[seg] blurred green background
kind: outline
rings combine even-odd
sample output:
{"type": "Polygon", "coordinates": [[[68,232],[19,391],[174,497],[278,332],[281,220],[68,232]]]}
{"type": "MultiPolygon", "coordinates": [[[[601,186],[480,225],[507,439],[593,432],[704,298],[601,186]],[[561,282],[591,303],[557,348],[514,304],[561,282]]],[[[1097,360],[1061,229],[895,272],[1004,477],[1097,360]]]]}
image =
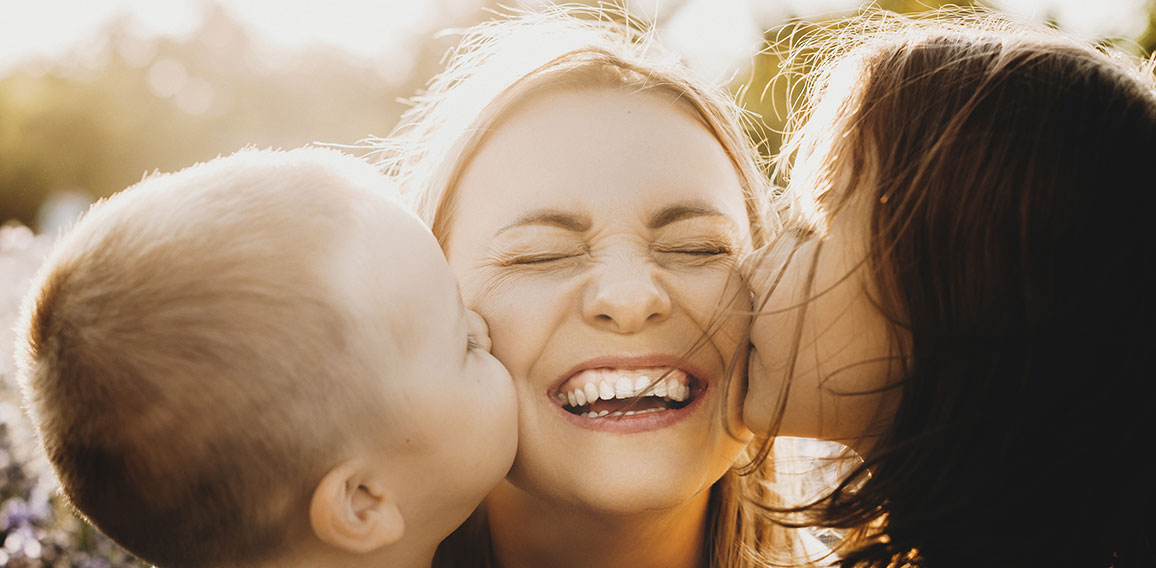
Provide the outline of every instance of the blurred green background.
{"type": "MultiPolygon", "coordinates": [[[[268,0],[120,0],[101,2],[46,0],[39,3],[0,0],[0,205],[0,223],[11,220],[51,233],[68,224],[91,200],[119,191],[153,170],[170,171],[247,146],[289,148],[316,141],[350,145],[368,136],[388,134],[405,105],[399,99],[415,94],[435,72],[457,36],[442,30],[465,27],[487,18],[500,6],[487,0],[280,2],[268,0]]],[[[786,85],[763,88],[780,63],[770,54],[756,55],[765,42],[762,31],[794,21],[820,21],[856,12],[859,3],[843,0],[651,0],[627,2],[631,14],[656,22],[664,41],[700,73],[731,88],[748,109],[764,117],[756,135],[767,153],[775,152],[786,106],[786,85]]],[[[1077,34],[1146,55],[1156,43],[1156,2],[1149,0],[1007,0],[994,6],[1073,30],[1077,34]]],[[[947,2],[923,1],[877,1],[879,7],[901,12],[927,11],[947,2]]]]}

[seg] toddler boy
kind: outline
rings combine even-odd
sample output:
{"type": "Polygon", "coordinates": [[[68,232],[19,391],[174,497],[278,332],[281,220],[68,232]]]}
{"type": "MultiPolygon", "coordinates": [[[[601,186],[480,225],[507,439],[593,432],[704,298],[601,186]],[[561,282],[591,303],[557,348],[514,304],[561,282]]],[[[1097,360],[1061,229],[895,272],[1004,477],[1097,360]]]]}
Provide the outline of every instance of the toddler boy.
{"type": "Polygon", "coordinates": [[[66,496],[80,513],[126,549],[161,568],[289,566],[428,566],[438,545],[507,473],[516,449],[515,393],[508,372],[488,353],[489,341],[482,318],[463,309],[454,278],[431,233],[416,217],[384,195],[388,180],[361,160],[329,150],[308,148],[285,152],[245,151],[171,174],[151,177],[96,206],[54,248],[25,304],[18,357],[27,405],[66,496]]]}

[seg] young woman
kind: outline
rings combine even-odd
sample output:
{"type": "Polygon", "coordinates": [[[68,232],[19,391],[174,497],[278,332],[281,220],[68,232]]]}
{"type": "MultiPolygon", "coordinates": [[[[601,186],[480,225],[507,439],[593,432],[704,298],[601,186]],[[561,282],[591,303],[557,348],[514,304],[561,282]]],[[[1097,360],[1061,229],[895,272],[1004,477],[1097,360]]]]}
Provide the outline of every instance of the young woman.
{"type": "Polygon", "coordinates": [[[749,565],[748,550],[789,550],[764,519],[744,519],[731,466],[744,449],[749,435],[733,415],[728,429],[723,385],[732,360],[745,360],[750,308],[746,291],[734,274],[739,257],[764,241],[762,198],[766,181],[731,100],[691,76],[653,43],[653,38],[620,24],[554,13],[493,22],[473,29],[383,149],[387,167],[415,197],[418,209],[437,235],[460,282],[465,302],[488,320],[495,356],[512,372],[519,396],[519,451],[512,471],[467,525],[441,546],[437,565],[684,567],[749,565]]]}
{"type": "Polygon", "coordinates": [[[804,511],[804,522],[856,530],[842,556],[845,566],[1155,566],[1152,475],[1142,448],[1156,433],[1156,348],[1156,236],[1150,226],[1156,202],[1150,159],[1156,154],[1156,99],[1151,68],[1050,32],[976,18],[966,23],[879,21],[857,24],[857,41],[817,70],[809,105],[784,153],[793,230],[760,253],[751,280],[759,295],[744,417],[757,433],[816,437],[844,441],[866,459],[838,488],[804,511]]]}

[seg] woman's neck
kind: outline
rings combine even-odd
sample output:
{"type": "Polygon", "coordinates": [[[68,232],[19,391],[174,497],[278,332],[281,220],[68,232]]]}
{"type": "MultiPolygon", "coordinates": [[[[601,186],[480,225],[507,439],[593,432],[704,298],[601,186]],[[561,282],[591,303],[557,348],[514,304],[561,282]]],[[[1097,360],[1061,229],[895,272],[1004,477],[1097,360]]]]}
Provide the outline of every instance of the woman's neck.
{"type": "Polygon", "coordinates": [[[626,515],[587,510],[577,510],[573,507],[539,499],[504,481],[487,498],[487,511],[496,565],[502,568],[526,568],[549,566],[560,568],[598,566],[608,568],[628,567],[701,568],[704,564],[704,546],[710,491],[705,491],[679,507],[658,511],[649,511],[626,515]]]}

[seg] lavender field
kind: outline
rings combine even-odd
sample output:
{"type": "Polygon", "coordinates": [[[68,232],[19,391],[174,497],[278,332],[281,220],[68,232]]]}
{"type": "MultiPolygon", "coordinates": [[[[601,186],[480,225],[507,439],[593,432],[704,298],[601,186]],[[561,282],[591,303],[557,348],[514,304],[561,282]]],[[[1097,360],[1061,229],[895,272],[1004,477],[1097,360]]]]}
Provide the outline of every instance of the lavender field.
{"type": "Polygon", "coordinates": [[[37,445],[35,434],[22,411],[13,354],[16,339],[14,329],[20,304],[36,271],[51,245],[50,237],[36,235],[26,227],[12,224],[0,227],[0,347],[0,451],[0,566],[15,568],[47,567],[108,568],[145,566],[117,547],[72,513],[67,504],[59,495],[53,474],[37,445]]]}

